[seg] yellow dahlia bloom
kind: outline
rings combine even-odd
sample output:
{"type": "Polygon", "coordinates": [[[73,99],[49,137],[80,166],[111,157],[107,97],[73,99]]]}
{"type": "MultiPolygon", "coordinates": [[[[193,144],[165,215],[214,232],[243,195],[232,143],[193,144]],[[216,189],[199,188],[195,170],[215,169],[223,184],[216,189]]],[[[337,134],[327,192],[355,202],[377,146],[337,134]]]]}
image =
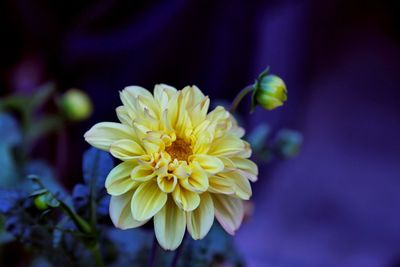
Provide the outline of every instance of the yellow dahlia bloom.
{"type": "Polygon", "coordinates": [[[95,147],[108,151],[122,162],[108,174],[105,186],[111,196],[110,209],[110,216],[116,227],[123,229],[139,227],[153,218],[156,237],[160,245],[165,249],[172,250],[178,247],[182,241],[186,228],[194,239],[202,239],[211,228],[215,217],[228,233],[234,234],[240,225],[244,214],[243,200],[248,200],[252,193],[249,181],[256,181],[258,173],[257,166],[248,159],[252,153],[249,144],[241,139],[244,133],[243,129],[239,127],[230,113],[220,106],[208,113],[210,99],[194,86],[179,90],[167,85],[161,84],[154,87],[154,95],[142,87],[132,86],[125,88],[120,94],[123,105],[116,109],[120,123],[104,122],[94,125],[85,135],[86,141],[95,147]]]}

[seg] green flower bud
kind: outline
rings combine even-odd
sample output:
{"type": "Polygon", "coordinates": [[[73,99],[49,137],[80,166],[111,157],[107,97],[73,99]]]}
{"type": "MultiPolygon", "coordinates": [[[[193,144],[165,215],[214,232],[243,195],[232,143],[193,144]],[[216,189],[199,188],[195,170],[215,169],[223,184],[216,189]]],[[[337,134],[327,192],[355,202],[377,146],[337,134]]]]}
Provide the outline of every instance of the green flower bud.
{"type": "Polygon", "coordinates": [[[92,103],[88,95],[82,91],[75,89],[70,89],[62,96],[61,101],[61,106],[62,110],[67,118],[73,121],[80,121],[88,118],[92,113],[93,108],[92,107],[92,103]]]}
{"type": "Polygon", "coordinates": [[[45,194],[43,194],[35,196],[33,201],[35,206],[38,210],[45,210],[49,208],[49,207],[47,203],[47,199],[45,194]]]}
{"type": "Polygon", "coordinates": [[[260,74],[254,85],[255,89],[253,93],[253,109],[257,104],[268,110],[272,110],[278,107],[283,105],[283,104],[287,99],[287,91],[286,86],[283,80],[279,77],[275,75],[268,74],[268,69],[260,74]]]}

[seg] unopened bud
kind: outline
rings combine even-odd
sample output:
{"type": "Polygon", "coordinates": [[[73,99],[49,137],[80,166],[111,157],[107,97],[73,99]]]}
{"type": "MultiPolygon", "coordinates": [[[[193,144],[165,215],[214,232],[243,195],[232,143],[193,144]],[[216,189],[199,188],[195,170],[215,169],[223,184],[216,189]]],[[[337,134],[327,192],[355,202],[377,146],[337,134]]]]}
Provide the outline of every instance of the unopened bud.
{"type": "Polygon", "coordinates": [[[49,208],[48,204],[47,203],[46,195],[44,194],[40,194],[42,195],[35,196],[33,201],[35,206],[38,210],[45,210],[49,208]]]}
{"type": "Polygon", "coordinates": [[[70,89],[62,96],[61,101],[61,107],[64,113],[67,118],[73,121],[80,121],[88,118],[92,113],[92,103],[88,95],[84,92],[77,89],[70,89]]]}
{"type": "Polygon", "coordinates": [[[268,110],[272,110],[278,107],[283,105],[283,104],[287,99],[287,89],[285,84],[283,80],[279,77],[275,75],[268,74],[268,70],[265,71],[259,76],[254,85],[255,90],[253,96],[253,107],[259,105],[268,110]]]}

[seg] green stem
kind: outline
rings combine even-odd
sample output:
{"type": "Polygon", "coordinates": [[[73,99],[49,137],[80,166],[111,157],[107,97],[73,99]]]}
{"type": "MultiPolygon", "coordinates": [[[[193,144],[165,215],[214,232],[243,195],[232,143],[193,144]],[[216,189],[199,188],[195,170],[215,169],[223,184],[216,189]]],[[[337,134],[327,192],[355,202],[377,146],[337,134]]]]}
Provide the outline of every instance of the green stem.
{"type": "Polygon", "coordinates": [[[90,249],[94,258],[95,263],[97,267],[105,267],[105,265],[102,258],[99,248],[98,242],[95,243],[97,244],[92,247],[90,247],[90,249]]]}
{"type": "Polygon", "coordinates": [[[254,90],[254,86],[252,85],[250,85],[242,89],[239,93],[235,98],[232,103],[230,109],[229,108],[230,113],[234,113],[240,103],[246,95],[254,90]]]}
{"type": "Polygon", "coordinates": [[[59,200],[61,209],[70,217],[80,231],[86,234],[92,234],[94,233],[94,229],[92,229],[90,225],[82,218],[80,216],[70,209],[68,205],[61,201],[60,202],[59,200]]]}

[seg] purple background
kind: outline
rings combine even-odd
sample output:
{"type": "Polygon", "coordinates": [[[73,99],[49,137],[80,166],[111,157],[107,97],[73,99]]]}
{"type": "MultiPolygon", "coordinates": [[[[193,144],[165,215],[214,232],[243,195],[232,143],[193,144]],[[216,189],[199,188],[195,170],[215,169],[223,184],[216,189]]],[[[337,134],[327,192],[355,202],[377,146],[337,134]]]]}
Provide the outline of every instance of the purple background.
{"type": "MultiPolygon", "coordinates": [[[[238,231],[236,242],[250,266],[281,267],[382,267],[400,267],[400,67],[400,15],[398,2],[394,1],[200,1],[126,1],[104,0],[75,4],[68,1],[3,0],[0,9],[2,39],[0,53],[0,83],[2,94],[31,91],[44,81],[54,80],[62,91],[74,86],[87,91],[94,101],[95,113],[89,121],[69,128],[69,161],[62,174],[65,184],[70,186],[80,178],[80,153],[88,147],[81,136],[95,121],[116,120],[114,109],[119,104],[118,93],[124,86],[135,84],[151,89],[155,83],[163,82],[179,87],[194,83],[212,98],[232,98],[239,89],[250,83],[267,65],[286,81],[289,91],[289,100],[284,108],[269,113],[259,110],[247,119],[249,129],[264,120],[275,128],[286,127],[302,131],[305,138],[301,153],[296,159],[261,167],[260,179],[254,186],[255,211],[253,218],[238,231]]],[[[50,149],[45,146],[38,153],[51,159],[50,149]]]]}

